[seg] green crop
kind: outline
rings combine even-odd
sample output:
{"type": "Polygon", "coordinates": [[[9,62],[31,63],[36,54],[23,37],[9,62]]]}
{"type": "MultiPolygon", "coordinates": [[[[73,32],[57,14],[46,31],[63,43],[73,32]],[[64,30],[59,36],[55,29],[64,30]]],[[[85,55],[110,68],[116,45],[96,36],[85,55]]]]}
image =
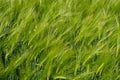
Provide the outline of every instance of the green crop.
{"type": "Polygon", "coordinates": [[[120,80],[120,0],[0,0],[0,80],[120,80]]]}

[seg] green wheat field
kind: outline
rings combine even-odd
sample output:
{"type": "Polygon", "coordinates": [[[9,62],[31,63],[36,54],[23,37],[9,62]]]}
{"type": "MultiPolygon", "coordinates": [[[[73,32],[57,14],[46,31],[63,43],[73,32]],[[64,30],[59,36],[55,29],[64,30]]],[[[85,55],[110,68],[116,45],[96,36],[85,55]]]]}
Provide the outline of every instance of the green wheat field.
{"type": "Polygon", "coordinates": [[[0,80],[120,80],[120,0],[0,0],[0,80]]]}

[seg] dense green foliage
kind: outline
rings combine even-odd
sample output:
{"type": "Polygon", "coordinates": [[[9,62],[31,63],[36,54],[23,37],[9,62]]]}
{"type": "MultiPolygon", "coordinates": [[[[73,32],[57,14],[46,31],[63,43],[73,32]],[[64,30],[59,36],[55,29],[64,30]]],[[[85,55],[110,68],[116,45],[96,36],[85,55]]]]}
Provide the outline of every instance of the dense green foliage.
{"type": "Polygon", "coordinates": [[[120,80],[120,0],[0,0],[0,80],[120,80]]]}

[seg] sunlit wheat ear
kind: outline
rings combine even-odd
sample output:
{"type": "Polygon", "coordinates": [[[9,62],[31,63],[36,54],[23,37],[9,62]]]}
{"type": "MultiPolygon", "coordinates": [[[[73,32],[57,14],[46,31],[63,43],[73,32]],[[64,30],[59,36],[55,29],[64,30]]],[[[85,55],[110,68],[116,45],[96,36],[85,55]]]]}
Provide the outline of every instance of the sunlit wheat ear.
{"type": "Polygon", "coordinates": [[[0,80],[119,80],[120,78],[120,47],[120,0],[0,0],[0,80]]]}

